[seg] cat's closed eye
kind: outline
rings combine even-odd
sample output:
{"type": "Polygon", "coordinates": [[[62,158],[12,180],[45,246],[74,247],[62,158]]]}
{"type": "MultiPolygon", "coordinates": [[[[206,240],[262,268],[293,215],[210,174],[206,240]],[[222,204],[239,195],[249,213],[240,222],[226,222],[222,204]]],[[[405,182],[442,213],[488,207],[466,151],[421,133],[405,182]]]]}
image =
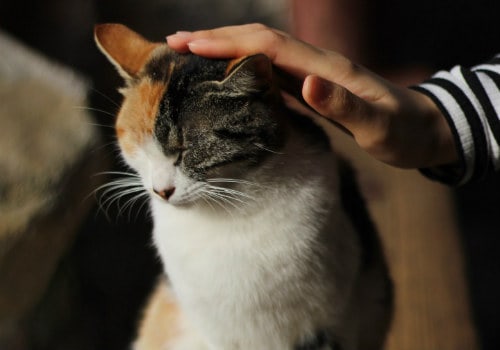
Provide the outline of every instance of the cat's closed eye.
{"type": "Polygon", "coordinates": [[[173,154],[177,154],[177,157],[174,163],[174,166],[179,166],[183,160],[184,154],[187,150],[187,148],[182,146],[179,146],[173,150],[173,154]]]}

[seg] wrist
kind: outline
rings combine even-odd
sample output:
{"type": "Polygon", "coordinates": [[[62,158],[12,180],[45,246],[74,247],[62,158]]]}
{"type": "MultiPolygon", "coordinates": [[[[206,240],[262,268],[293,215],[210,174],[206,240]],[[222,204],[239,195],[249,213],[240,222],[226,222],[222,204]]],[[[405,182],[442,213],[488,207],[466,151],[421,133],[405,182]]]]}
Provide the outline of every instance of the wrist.
{"type": "Polygon", "coordinates": [[[430,123],[431,137],[431,143],[430,155],[426,166],[430,167],[450,165],[455,164],[459,162],[459,157],[457,149],[456,141],[449,123],[440,109],[432,99],[424,93],[416,92],[419,96],[420,103],[430,123]]]}

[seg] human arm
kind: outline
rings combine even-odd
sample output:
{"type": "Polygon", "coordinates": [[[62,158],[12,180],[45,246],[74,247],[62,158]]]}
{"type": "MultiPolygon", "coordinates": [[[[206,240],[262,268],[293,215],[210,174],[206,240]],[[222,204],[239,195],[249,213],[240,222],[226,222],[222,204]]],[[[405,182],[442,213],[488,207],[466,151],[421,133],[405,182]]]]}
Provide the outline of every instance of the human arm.
{"type": "MultiPolygon", "coordinates": [[[[170,47],[179,51],[188,51],[208,57],[236,57],[259,53],[263,53],[270,57],[275,65],[304,80],[302,92],[305,101],[320,114],[348,129],[360,147],[377,159],[392,165],[405,168],[433,168],[434,177],[450,183],[462,183],[469,180],[470,164],[464,161],[468,156],[462,154],[471,148],[464,147],[461,142],[466,139],[459,137],[463,124],[458,124],[449,116],[456,113],[446,104],[439,103],[443,96],[432,91],[433,81],[414,89],[402,88],[394,85],[366,69],[355,64],[338,53],[317,48],[295,39],[283,32],[275,30],[259,24],[251,24],[190,33],[180,33],[167,38],[170,47]],[[438,170],[456,169],[453,176],[442,174],[438,170]]],[[[487,154],[488,161],[500,162],[493,154],[487,154]]],[[[464,101],[463,96],[456,96],[459,101],[464,101]]],[[[494,142],[491,137],[486,142],[494,142]]]]}

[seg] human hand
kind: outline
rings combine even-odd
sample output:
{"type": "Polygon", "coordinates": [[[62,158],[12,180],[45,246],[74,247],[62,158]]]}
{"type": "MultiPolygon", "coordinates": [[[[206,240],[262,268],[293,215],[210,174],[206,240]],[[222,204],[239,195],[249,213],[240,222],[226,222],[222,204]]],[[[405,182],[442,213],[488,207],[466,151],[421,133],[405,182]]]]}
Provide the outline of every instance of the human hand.
{"type": "Polygon", "coordinates": [[[249,24],[194,32],[179,32],[167,37],[167,42],[171,48],[180,52],[191,52],[202,56],[216,58],[232,58],[261,53],[265,54],[272,60],[273,64],[303,80],[302,95],[306,103],[321,115],[343,126],[350,132],[360,147],[377,159],[391,165],[406,168],[421,168],[449,164],[457,161],[458,157],[450,128],[442,114],[430,98],[416,91],[394,85],[368,70],[355,64],[345,57],[333,51],[323,50],[296,39],[286,33],[258,24],[249,24]]]}

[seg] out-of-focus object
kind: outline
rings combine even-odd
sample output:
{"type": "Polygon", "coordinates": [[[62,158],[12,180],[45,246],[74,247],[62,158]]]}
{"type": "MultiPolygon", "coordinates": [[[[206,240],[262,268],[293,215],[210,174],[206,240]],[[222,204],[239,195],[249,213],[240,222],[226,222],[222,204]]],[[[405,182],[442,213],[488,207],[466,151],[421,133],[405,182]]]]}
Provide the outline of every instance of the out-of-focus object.
{"type": "Polygon", "coordinates": [[[0,349],[29,349],[33,332],[41,337],[51,326],[51,319],[40,320],[37,330],[32,329],[34,322],[29,321],[32,312],[47,295],[59,262],[70,246],[81,223],[94,203],[88,196],[96,186],[96,178],[91,175],[97,171],[101,163],[96,154],[90,152],[96,146],[97,134],[90,116],[85,109],[87,90],[86,81],[70,70],[54,64],[25,47],[4,33],[0,33],[0,349]]]}

